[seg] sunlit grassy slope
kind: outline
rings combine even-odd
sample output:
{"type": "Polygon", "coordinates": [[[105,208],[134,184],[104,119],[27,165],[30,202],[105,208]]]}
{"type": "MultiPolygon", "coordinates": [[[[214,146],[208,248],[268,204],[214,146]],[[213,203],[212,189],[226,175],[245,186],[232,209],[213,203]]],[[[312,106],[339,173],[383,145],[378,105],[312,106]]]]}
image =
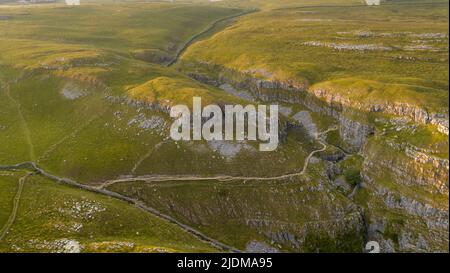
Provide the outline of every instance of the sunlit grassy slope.
{"type": "MultiPolygon", "coordinates": [[[[7,38],[0,41],[0,52],[1,109],[11,114],[0,116],[0,135],[5,144],[0,147],[0,163],[7,164],[31,160],[54,173],[76,179],[82,182],[98,182],[123,175],[168,174],[199,174],[274,175],[297,171],[302,168],[305,155],[316,147],[313,141],[299,133],[292,134],[277,153],[258,153],[256,144],[237,144],[227,149],[236,150],[230,157],[218,148],[201,142],[198,146],[167,141],[170,122],[167,116],[167,107],[179,103],[192,105],[192,96],[201,96],[204,105],[214,102],[220,104],[244,101],[217,88],[199,83],[173,69],[147,59],[141,60],[130,52],[139,49],[163,48],[174,40],[178,41],[174,50],[188,39],[187,34],[193,35],[207,28],[213,21],[241,11],[218,6],[157,4],[118,5],[109,6],[89,5],[76,8],[69,8],[62,6],[46,6],[5,9],[4,13],[9,13],[10,19],[1,22],[1,30],[7,38]],[[99,37],[110,36],[111,44],[101,42],[99,37]],[[73,23],[64,25],[52,23],[59,20],[73,23]],[[127,40],[126,35],[134,30],[137,34],[127,40]],[[193,25],[185,31],[179,25],[193,25]],[[180,32],[186,36],[184,40],[179,37],[180,32]],[[11,29],[25,29],[22,33],[11,29]],[[123,13],[114,13],[123,8],[123,13]],[[112,12],[112,18],[105,15],[112,12]],[[158,24],[151,23],[157,18],[158,24]],[[105,17],[92,17],[98,14],[105,17]],[[298,141],[305,145],[297,146],[298,141]],[[197,21],[191,24],[189,20],[197,21]]],[[[168,50],[165,54],[173,56],[174,51],[168,50]]]]}
{"type": "MultiPolygon", "coordinates": [[[[81,182],[102,181],[122,175],[167,172],[166,164],[174,157],[182,160],[176,163],[189,162],[188,157],[177,156],[178,145],[169,144],[170,153],[155,153],[159,158],[158,164],[144,162],[158,144],[163,144],[168,135],[169,120],[162,108],[178,103],[191,104],[193,95],[201,95],[204,103],[232,101],[238,100],[219,89],[201,84],[165,65],[190,38],[210,26],[214,21],[240,12],[240,10],[220,7],[164,4],[163,3],[104,6],[94,4],[73,8],[57,5],[49,5],[22,7],[1,7],[0,38],[0,164],[5,165],[32,160],[53,174],[72,178],[81,182]],[[135,99],[144,105],[136,105],[135,99]]],[[[74,239],[82,245],[82,251],[181,251],[185,252],[214,251],[209,246],[200,242],[180,229],[123,203],[61,186],[37,177],[30,177],[25,187],[17,218],[5,241],[1,241],[1,251],[61,251],[62,244],[74,239]],[[79,212],[67,212],[79,203],[103,208],[93,219],[77,219],[79,212]],[[80,232],[74,232],[72,226],[83,227],[80,232]]],[[[19,176],[3,171],[1,178],[0,223],[3,227],[10,215],[19,176]]],[[[216,153],[207,146],[200,162],[206,162],[216,153]]],[[[227,160],[216,155],[221,164],[227,160]]],[[[180,172],[190,170],[186,164],[180,172]]]]}
{"type": "Polygon", "coordinates": [[[206,101],[223,100],[225,96],[223,92],[200,85],[173,70],[156,64],[165,64],[173,60],[177,52],[191,37],[205,29],[215,20],[238,13],[238,9],[204,6],[161,4],[144,4],[130,4],[104,5],[90,4],[74,8],[58,5],[44,5],[38,6],[1,8],[3,18],[0,22],[1,42],[0,65],[5,66],[1,71],[1,78],[10,85],[17,81],[36,74],[54,75],[58,77],[84,83],[114,92],[114,95],[136,97],[151,103],[158,103],[164,105],[175,104],[193,96],[195,92],[203,95],[206,101]],[[7,69],[15,69],[16,74],[9,73],[7,69]]]}
{"type": "MultiPolygon", "coordinates": [[[[336,6],[310,7],[308,2],[298,1],[296,8],[269,8],[255,14],[247,16],[236,24],[206,40],[191,47],[183,56],[183,61],[214,64],[256,77],[264,79],[305,83],[313,89],[324,89],[335,97],[340,96],[354,104],[369,105],[391,103],[403,103],[435,113],[448,113],[448,1],[430,1],[424,4],[420,1],[401,2],[391,1],[379,7],[369,7],[362,5],[341,7],[336,6]]],[[[356,1],[346,1],[350,4],[356,1]]]]}
{"type": "MultiPolygon", "coordinates": [[[[0,243],[0,252],[59,252],[76,251],[72,247],[76,244],[81,252],[206,252],[217,251],[208,244],[200,241],[192,235],[182,230],[176,226],[120,201],[61,185],[38,176],[30,176],[25,181],[15,221],[9,232],[0,243]]],[[[2,203],[12,203],[10,190],[25,173],[21,172],[1,172],[0,181],[2,188],[0,197],[2,209],[1,211],[0,226],[3,227],[5,215],[10,214],[12,210],[11,206],[2,203]]]]}
{"type": "Polygon", "coordinates": [[[172,56],[179,46],[193,35],[199,32],[212,21],[231,14],[237,10],[210,6],[174,5],[157,3],[149,4],[127,4],[104,5],[88,4],[77,7],[55,6],[43,6],[26,8],[22,7],[1,9],[1,14],[11,16],[10,20],[1,20],[2,27],[0,31],[4,39],[30,39],[45,42],[51,41],[64,45],[83,45],[88,46],[92,49],[97,48],[119,51],[124,54],[139,54],[172,56]]]}

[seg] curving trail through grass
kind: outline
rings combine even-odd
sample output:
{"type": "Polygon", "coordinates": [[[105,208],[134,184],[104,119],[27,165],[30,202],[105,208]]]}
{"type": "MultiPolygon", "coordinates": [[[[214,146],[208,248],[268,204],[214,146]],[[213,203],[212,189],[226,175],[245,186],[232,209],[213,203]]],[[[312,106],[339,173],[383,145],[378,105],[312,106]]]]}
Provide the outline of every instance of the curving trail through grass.
{"type": "Polygon", "coordinates": [[[310,159],[317,153],[325,151],[327,147],[326,143],[320,140],[320,137],[332,131],[338,130],[337,126],[329,129],[316,135],[316,139],[323,147],[319,149],[313,151],[309,154],[305,160],[304,165],[302,171],[294,173],[281,175],[272,177],[244,176],[233,176],[227,175],[207,176],[183,175],[162,175],[148,176],[150,175],[127,178],[106,181],[97,186],[98,189],[104,189],[110,186],[118,183],[135,182],[139,181],[142,182],[157,182],[180,181],[242,181],[257,180],[261,181],[282,180],[290,178],[304,175],[309,165],[310,159]]]}
{"type": "Polygon", "coordinates": [[[160,145],[161,147],[163,143],[164,144],[165,141],[162,141],[157,144],[152,148],[142,157],[135,163],[131,171],[132,176],[133,175],[143,162],[152,155],[155,150],[159,149],[160,145]]]}
{"type": "Polygon", "coordinates": [[[325,135],[329,132],[338,130],[338,128],[336,127],[332,127],[323,132],[320,133],[315,137],[318,142],[323,146],[322,148],[311,152],[305,160],[304,166],[302,170],[299,174],[303,175],[306,171],[309,164],[311,158],[317,153],[325,151],[327,147],[327,145],[326,143],[321,141],[320,138],[321,136],[325,135]]]}
{"type": "MultiPolygon", "coordinates": [[[[197,230],[180,222],[174,218],[160,212],[153,208],[146,206],[143,202],[106,189],[109,186],[117,183],[143,181],[146,182],[169,181],[181,181],[185,180],[196,181],[203,181],[207,180],[222,181],[258,180],[262,181],[273,180],[280,180],[303,175],[307,168],[310,160],[313,155],[326,149],[327,144],[319,140],[321,136],[338,129],[336,127],[317,134],[316,138],[323,146],[322,148],[312,151],[306,159],[303,168],[301,172],[271,177],[258,177],[230,176],[224,175],[208,177],[196,176],[149,176],[107,181],[98,186],[89,186],[70,179],[53,175],[40,168],[35,162],[25,162],[14,165],[0,166],[0,170],[8,170],[29,169],[53,181],[82,189],[101,194],[130,203],[143,210],[150,213],[178,226],[187,232],[221,250],[237,253],[241,251],[233,247],[224,244],[216,240],[211,238],[197,230]]],[[[28,173],[26,176],[21,178],[20,190],[18,195],[15,199],[17,203],[10,218],[12,219],[2,232],[6,234],[4,230],[8,230],[14,221],[21,192],[25,179],[32,173],[28,173]]]]}
{"type": "Polygon", "coordinates": [[[5,238],[16,219],[21,197],[26,179],[33,173],[29,172],[24,176],[19,179],[17,192],[14,198],[13,204],[13,208],[9,217],[7,221],[3,227],[0,231],[0,241],[1,241],[5,238]]]}
{"type": "Polygon", "coordinates": [[[50,154],[67,140],[74,137],[79,133],[85,128],[90,125],[93,121],[100,117],[104,112],[104,111],[90,118],[88,121],[81,125],[72,132],[71,133],[66,135],[58,141],[52,145],[38,158],[36,162],[39,162],[44,159],[50,154]]]}
{"type": "MultiPolygon", "coordinates": [[[[69,138],[75,135],[93,121],[96,117],[89,120],[71,133],[52,145],[37,159],[35,153],[29,128],[21,109],[21,105],[11,96],[9,84],[5,84],[7,97],[11,100],[16,107],[24,133],[27,142],[29,147],[30,161],[17,164],[16,165],[0,166],[0,170],[9,170],[26,169],[31,170],[53,181],[104,195],[130,203],[143,210],[161,218],[178,226],[187,232],[221,250],[232,252],[240,252],[240,250],[222,243],[214,239],[209,237],[197,230],[180,222],[174,218],[164,214],[151,207],[146,206],[143,202],[106,189],[107,187],[117,183],[133,182],[140,181],[148,182],[171,181],[181,181],[185,180],[194,181],[236,181],[257,180],[262,181],[281,180],[304,175],[307,170],[310,160],[315,154],[324,151],[328,145],[320,140],[320,136],[338,128],[331,128],[317,135],[316,139],[323,147],[319,149],[312,151],[305,160],[302,170],[299,172],[272,177],[254,177],[222,175],[206,177],[202,176],[183,175],[179,176],[143,176],[106,181],[97,186],[89,186],[70,179],[53,175],[40,168],[36,163],[50,153],[69,138]]],[[[215,21],[202,31],[192,37],[183,44],[181,48],[177,50],[175,57],[166,66],[171,66],[176,63],[189,46],[193,44],[197,39],[206,34],[216,27],[219,23],[246,15],[258,11],[253,9],[219,19],[215,21]]],[[[16,219],[21,196],[26,178],[33,173],[29,172],[23,177],[19,178],[19,185],[17,193],[14,199],[14,206],[8,221],[2,229],[0,235],[0,241],[5,237],[16,219]]],[[[143,161],[150,156],[157,147],[153,147],[143,158],[139,159],[134,166],[131,172],[133,174],[143,161]]]]}

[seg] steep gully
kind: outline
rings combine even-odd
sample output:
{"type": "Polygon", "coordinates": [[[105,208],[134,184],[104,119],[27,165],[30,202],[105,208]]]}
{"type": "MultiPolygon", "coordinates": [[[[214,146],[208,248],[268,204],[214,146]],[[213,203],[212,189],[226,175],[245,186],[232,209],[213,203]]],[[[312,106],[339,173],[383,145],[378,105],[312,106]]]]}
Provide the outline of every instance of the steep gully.
{"type": "MultiPolygon", "coordinates": [[[[235,181],[258,180],[262,181],[275,180],[281,180],[303,175],[307,170],[310,160],[315,154],[326,150],[327,145],[318,138],[316,139],[323,147],[312,152],[308,156],[305,161],[302,171],[297,173],[283,175],[275,177],[252,177],[230,176],[216,176],[210,177],[188,176],[144,176],[106,181],[96,188],[102,189],[115,184],[139,181],[151,183],[152,182],[177,181],[184,181],[188,180],[193,181],[235,181]]],[[[326,113],[338,119],[340,124],[340,128],[345,132],[347,131],[345,127],[352,127],[356,122],[358,131],[360,129],[364,131],[362,141],[356,141],[356,143],[350,143],[350,145],[357,147],[351,151],[347,151],[340,147],[335,147],[341,150],[344,154],[360,152],[364,146],[364,138],[372,134],[374,129],[369,126],[365,127],[364,125],[349,119],[344,116],[336,115],[337,112],[332,108],[320,109],[323,107],[318,106],[319,110],[318,112],[332,112],[330,113],[326,113]]],[[[370,235],[370,220],[366,214],[362,215],[364,231],[364,236],[367,240],[370,235]]],[[[345,196],[348,199],[352,200],[356,193],[358,192],[362,185],[358,183],[353,189],[351,193],[345,196]]],[[[192,79],[204,84],[210,84],[207,82],[201,81],[190,75],[187,75],[192,79]]],[[[313,105],[304,105],[308,108],[313,111],[318,109],[312,109],[318,107],[310,107],[313,105]]],[[[330,131],[338,129],[332,128],[321,134],[325,134],[330,131]]],[[[345,133],[342,137],[345,138],[345,133]]]]}

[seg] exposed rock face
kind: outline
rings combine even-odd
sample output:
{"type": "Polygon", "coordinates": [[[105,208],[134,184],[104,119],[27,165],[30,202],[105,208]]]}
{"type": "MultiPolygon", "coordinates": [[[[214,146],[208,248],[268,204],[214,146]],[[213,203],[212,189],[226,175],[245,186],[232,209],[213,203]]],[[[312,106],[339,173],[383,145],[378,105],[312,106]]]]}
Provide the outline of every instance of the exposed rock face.
{"type": "Polygon", "coordinates": [[[400,225],[391,222],[384,215],[378,216],[379,218],[370,224],[368,235],[369,239],[373,239],[383,243],[385,252],[393,252],[396,250],[404,252],[419,252],[442,251],[448,244],[449,217],[448,208],[436,208],[429,204],[421,202],[385,188],[375,185],[376,188],[375,193],[389,210],[400,212],[404,220],[397,221],[400,225]],[[396,234],[395,238],[395,242],[389,238],[392,234],[396,234]],[[390,226],[388,231],[386,225],[390,226]]]}
{"type": "Polygon", "coordinates": [[[413,199],[409,198],[405,196],[396,194],[384,188],[380,187],[379,186],[377,194],[382,197],[387,207],[397,209],[401,209],[412,215],[418,216],[426,220],[427,228],[434,229],[448,229],[449,225],[449,212],[444,210],[433,207],[429,204],[425,204],[413,199]]]}
{"type": "MultiPolygon", "coordinates": [[[[148,102],[132,99],[126,96],[105,96],[104,100],[114,103],[122,104],[126,104],[133,107],[147,109],[160,112],[165,114],[170,115],[171,106],[169,103],[165,104],[148,102]]],[[[287,136],[287,132],[289,124],[286,119],[279,118],[278,122],[279,136],[279,141],[282,143],[286,140],[287,136]]],[[[219,105],[222,109],[222,113],[225,114],[225,110],[223,105],[219,105]]],[[[202,123],[209,119],[203,118],[202,123]]]]}
{"type": "Polygon", "coordinates": [[[414,163],[412,163],[405,168],[410,169],[414,169],[420,174],[416,179],[419,183],[424,184],[432,184],[437,188],[439,192],[447,194],[449,193],[449,178],[448,174],[449,170],[449,160],[443,159],[428,155],[424,153],[420,152],[407,148],[405,151],[409,157],[414,159],[414,163]]]}
{"type": "MultiPolygon", "coordinates": [[[[203,75],[193,77],[212,83],[219,84],[227,83],[240,89],[249,90],[258,100],[301,104],[314,112],[335,118],[340,124],[340,136],[349,146],[350,152],[358,152],[365,158],[361,172],[364,182],[356,187],[349,198],[353,198],[357,189],[363,187],[368,193],[368,218],[361,221],[367,226],[366,240],[373,240],[379,243],[383,252],[410,251],[448,251],[448,208],[431,198],[448,199],[449,175],[449,160],[433,156],[440,148],[435,151],[419,148],[407,143],[399,143],[382,138],[383,133],[376,132],[368,113],[383,113],[403,117],[407,122],[435,125],[438,131],[448,135],[449,121],[448,114],[431,113],[426,110],[405,103],[365,104],[352,101],[347,98],[322,89],[310,88],[305,84],[254,79],[245,74],[229,75],[236,72],[224,71],[220,66],[217,71],[222,71],[217,79],[208,79],[203,75]],[[393,220],[385,214],[387,213],[396,215],[393,220]],[[360,186],[364,184],[371,185],[367,187],[360,186]],[[381,183],[388,183],[389,188],[381,183]]],[[[292,245],[296,248],[306,244],[304,231],[293,231],[292,227],[286,227],[266,234],[274,242],[292,245]]],[[[336,188],[342,188],[347,192],[351,191],[345,181],[337,179],[329,182],[336,188]]],[[[252,220],[247,224],[260,229],[271,224],[252,220]]],[[[331,164],[333,158],[323,158],[331,164]]],[[[315,131],[306,123],[310,133],[315,131]]],[[[312,228],[323,230],[317,226],[312,228]]],[[[302,230],[308,229],[305,225],[302,230]]],[[[305,120],[301,114],[300,119],[305,120]]]]}
{"type": "Polygon", "coordinates": [[[437,126],[438,131],[447,135],[449,135],[449,118],[448,114],[428,113],[426,110],[412,106],[407,104],[402,104],[399,103],[395,104],[389,104],[379,105],[377,104],[369,106],[368,110],[372,112],[383,112],[400,116],[410,117],[413,121],[424,124],[432,124],[437,126]]]}
{"type": "Polygon", "coordinates": [[[223,73],[220,74],[218,78],[212,78],[203,74],[187,73],[190,77],[201,82],[219,87],[225,85],[234,89],[244,90],[248,90],[254,97],[263,101],[275,101],[293,103],[300,103],[301,99],[299,95],[308,88],[307,84],[288,80],[288,81],[267,80],[254,78],[250,75],[228,70],[225,69],[223,73]],[[237,75],[238,80],[234,79],[231,75],[237,75]],[[274,92],[275,89],[278,92],[274,92]]]}
{"type": "Polygon", "coordinates": [[[448,135],[449,135],[449,120],[447,115],[447,118],[435,117],[430,120],[430,123],[437,126],[437,130],[442,133],[448,135]]]}
{"type": "Polygon", "coordinates": [[[364,242],[365,226],[361,210],[346,199],[341,199],[331,202],[336,197],[331,193],[328,183],[316,180],[309,182],[273,183],[257,182],[250,184],[246,182],[226,183],[208,183],[204,185],[196,184],[203,190],[189,191],[183,193],[172,187],[154,187],[144,183],[121,189],[123,194],[138,198],[147,204],[192,226],[202,228],[206,227],[216,233],[224,234],[231,228],[240,232],[232,233],[232,240],[236,240],[241,242],[240,248],[256,252],[276,251],[276,249],[284,251],[324,251],[333,249],[339,252],[339,246],[345,246],[347,251],[359,251],[363,248],[364,242]]]}
{"type": "Polygon", "coordinates": [[[357,151],[361,149],[366,139],[374,130],[371,126],[346,118],[342,115],[343,105],[334,103],[327,104],[307,92],[308,86],[306,83],[291,81],[264,80],[254,78],[250,75],[245,74],[218,67],[222,71],[218,78],[212,78],[203,74],[186,73],[191,77],[201,82],[220,87],[225,85],[234,89],[247,90],[252,94],[254,98],[267,102],[279,102],[299,104],[303,105],[312,111],[334,117],[340,121],[341,125],[340,133],[353,151],[357,151]]]}
{"type": "Polygon", "coordinates": [[[277,249],[267,245],[267,244],[260,242],[256,241],[252,241],[246,245],[246,252],[251,253],[278,253],[281,252],[277,249]]]}
{"type": "Polygon", "coordinates": [[[383,235],[386,231],[386,227],[387,223],[386,220],[378,220],[368,224],[367,231],[367,240],[370,241],[374,241],[380,244],[380,251],[383,253],[392,253],[396,252],[395,249],[395,243],[390,239],[389,238],[385,239],[383,235]]]}
{"type": "Polygon", "coordinates": [[[163,131],[164,127],[166,129],[168,124],[164,121],[164,119],[158,116],[153,116],[147,117],[144,113],[140,113],[129,121],[127,125],[129,126],[133,125],[137,125],[137,127],[146,130],[154,130],[163,131]]]}
{"type": "Polygon", "coordinates": [[[344,116],[339,116],[340,128],[340,134],[343,140],[350,145],[353,149],[357,151],[361,149],[364,145],[369,135],[373,134],[374,130],[373,127],[354,121],[344,116]]]}
{"type": "Polygon", "coordinates": [[[417,237],[410,233],[406,232],[402,232],[400,235],[399,244],[399,249],[403,251],[419,252],[424,251],[430,251],[429,245],[428,244],[425,238],[420,234],[417,237]]]}
{"type": "Polygon", "coordinates": [[[313,93],[317,97],[322,99],[331,105],[340,105],[343,107],[349,107],[368,112],[381,112],[394,115],[411,118],[413,121],[424,124],[434,124],[440,132],[449,135],[449,115],[441,113],[430,113],[424,109],[404,103],[365,104],[356,102],[338,94],[332,93],[324,89],[312,88],[308,90],[313,93]]]}
{"type": "Polygon", "coordinates": [[[292,117],[296,120],[304,127],[310,137],[315,138],[318,134],[318,130],[316,124],[313,122],[311,117],[308,111],[301,111],[296,114],[292,117]]]}
{"type": "Polygon", "coordinates": [[[387,153],[379,154],[377,147],[367,146],[362,153],[366,154],[364,164],[365,170],[374,173],[384,173],[389,172],[394,178],[397,183],[409,186],[420,186],[431,193],[439,193],[448,195],[449,191],[449,160],[435,157],[416,150],[411,147],[399,145],[388,140],[384,145],[390,148],[393,152],[387,153]]]}
{"type": "Polygon", "coordinates": [[[74,83],[67,83],[62,89],[60,92],[63,97],[69,100],[74,100],[84,96],[87,94],[87,91],[84,89],[78,86],[74,83]]]}
{"type": "MultiPolygon", "coordinates": [[[[346,155],[342,150],[338,149],[334,149],[332,153],[329,152],[329,151],[325,153],[325,152],[320,153],[319,156],[321,159],[327,161],[327,162],[336,163],[342,160],[346,157],[346,155]]],[[[332,167],[333,169],[331,169],[332,173],[330,174],[335,174],[334,172],[334,167],[332,167]]],[[[341,171],[340,169],[338,173],[341,174],[340,171],[341,171]]],[[[334,166],[335,166],[335,164],[331,164],[334,166]]]]}
{"type": "Polygon", "coordinates": [[[245,99],[243,100],[253,101],[253,96],[248,92],[240,90],[237,90],[234,88],[229,84],[223,84],[218,87],[220,88],[228,93],[229,93],[240,98],[245,99]]]}
{"type": "Polygon", "coordinates": [[[403,252],[415,252],[448,251],[448,235],[449,223],[448,200],[448,176],[449,164],[448,160],[433,157],[415,149],[409,145],[402,145],[389,141],[382,141],[376,137],[363,148],[364,162],[362,172],[365,188],[370,189],[373,197],[369,200],[368,205],[371,211],[371,224],[382,221],[384,225],[389,225],[389,231],[380,230],[377,234],[369,234],[369,239],[371,237],[382,245],[382,249],[388,252],[398,251],[403,252]],[[386,210],[399,215],[393,219],[384,214],[386,210]],[[442,202],[447,199],[447,204],[442,202]]]}
{"type": "Polygon", "coordinates": [[[303,224],[297,223],[280,222],[267,219],[246,219],[246,225],[257,230],[270,240],[281,245],[287,245],[294,249],[305,251],[316,251],[314,243],[318,244],[317,247],[325,242],[319,242],[322,240],[340,241],[345,239],[340,237],[346,234],[357,237],[365,233],[365,227],[363,218],[360,212],[356,211],[340,218],[329,220],[320,220],[307,222],[303,224]],[[310,241],[311,236],[316,240],[313,244],[310,241]]]}
{"type": "Polygon", "coordinates": [[[109,102],[121,104],[125,104],[138,108],[142,108],[151,110],[158,111],[165,113],[169,115],[170,113],[171,106],[169,105],[163,105],[156,103],[150,103],[148,102],[131,99],[127,96],[105,96],[105,100],[109,101],[109,102]]]}

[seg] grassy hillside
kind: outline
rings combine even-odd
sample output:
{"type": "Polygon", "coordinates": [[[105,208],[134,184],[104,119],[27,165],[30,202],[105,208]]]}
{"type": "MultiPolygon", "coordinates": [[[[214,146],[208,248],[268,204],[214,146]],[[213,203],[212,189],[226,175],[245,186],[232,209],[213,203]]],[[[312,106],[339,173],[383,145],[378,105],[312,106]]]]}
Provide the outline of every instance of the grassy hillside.
{"type": "MultiPolygon", "coordinates": [[[[6,39],[1,39],[0,70],[2,111],[10,111],[11,115],[2,115],[1,120],[0,134],[7,145],[2,145],[0,159],[3,164],[15,163],[27,160],[36,161],[57,173],[83,180],[101,180],[123,174],[129,174],[137,162],[166,137],[168,123],[166,114],[146,108],[163,108],[176,104],[192,104],[192,95],[202,96],[204,104],[240,101],[219,89],[198,83],[173,69],[147,62],[153,60],[139,60],[140,56],[133,55],[136,50],[157,50],[172,58],[179,47],[195,34],[203,30],[215,20],[239,11],[235,9],[205,6],[152,4],[106,6],[90,5],[74,9],[57,6],[46,6],[4,9],[2,12],[12,17],[0,23],[0,30],[6,39]],[[121,8],[125,9],[123,13],[109,16],[111,12],[121,8]],[[111,35],[105,42],[98,38],[103,35],[111,35]],[[144,105],[134,105],[133,100],[138,101],[144,105]],[[185,24],[193,27],[185,31],[185,24]],[[62,21],[71,23],[62,25],[62,21]],[[19,32],[12,29],[24,29],[19,32]],[[126,35],[130,35],[127,43],[126,35]]],[[[156,167],[146,171],[161,171],[156,167]]]]}
{"type": "Polygon", "coordinates": [[[351,206],[344,195],[330,192],[330,185],[323,182],[323,170],[320,166],[316,165],[312,167],[315,174],[311,180],[295,179],[280,181],[215,182],[205,181],[196,182],[186,181],[151,183],[127,183],[112,185],[111,189],[142,200],[147,204],[175,217],[181,221],[202,231],[211,236],[245,251],[260,251],[265,248],[286,252],[358,252],[362,251],[364,228],[356,208],[351,206]],[[254,248],[255,241],[262,249],[254,248]]]}
{"type": "Polygon", "coordinates": [[[119,52],[125,55],[136,54],[144,58],[156,57],[165,58],[171,57],[182,44],[192,36],[200,31],[213,20],[229,15],[238,11],[234,9],[228,9],[208,6],[176,5],[153,3],[155,4],[107,5],[86,4],[78,7],[54,6],[22,7],[2,9],[2,14],[10,16],[8,20],[2,20],[2,27],[0,31],[3,37],[10,39],[21,39],[51,42],[56,42],[61,45],[81,45],[88,46],[92,49],[97,48],[119,52]],[[184,28],[189,24],[189,29],[184,28]]]}
{"type": "Polygon", "coordinates": [[[354,104],[368,105],[388,103],[403,103],[428,110],[434,113],[448,113],[448,3],[436,1],[429,5],[420,6],[417,1],[412,3],[383,5],[379,7],[356,6],[344,7],[304,7],[299,3],[298,8],[266,10],[246,17],[238,23],[208,39],[193,46],[183,55],[183,61],[213,64],[264,79],[305,83],[313,89],[324,89],[333,96],[341,96],[343,100],[350,100],[354,104]]]}
{"type": "MultiPolygon", "coordinates": [[[[29,176],[25,182],[14,224],[0,243],[0,252],[66,252],[79,250],[83,252],[209,252],[217,250],[177,227],[121,201],[57,184],[38,176],[29,176]]],[[[11,201],[10,186],[12,179],[16,181],[26,173],[21,172],[1,172],[0,181],[2,185],[1,197],[2,203],[7,200],[11,201]]],[[[5,213],[11,213],[11,208],[2,205],[1,227],[3,227],[5,213]]]]}
{"type": "MultiPolygon", "coordinates": [[[[0,55],[3,65],[0,73],[2,104],[3,109],[11,111],[10,115],[2,116],[0,136],[10,145],[0,147],[0,160],[5,164],[32,160],[56,174],[73,178],[83,182],[96,182],[124,175],[164,174],[168,173],[187,174],[258,174],[269,176],[292,172],[302,168],[305,155],[316,147],[313,140],[298,133],[291,134],[278,153],[257,153],[257,143],[239,143],[222,146],[208,143],[186,144],[167,141],[169,122],[166,113],[154,110],[181,103],[191,105],[193,95],[201,96],[203,105],[211,103],[244,103],[242,99],[231,95],[218,88],[199,83],[171,68],[137,59],[126,54],[128,47],[112,48],[88,37],[95,36],[107,26],[108,21],[94,25],[88,18],[93,14],[91,10],[100,9],[99,13],[111,11],[112,7],[89,6],[81,10],[62,9],[67,20],[74,20],[74,24],[67,26],[86,25],[86,32],[55,30],[49,33],[45,31],[52,23],[49,15],[58,7],[42,7],[29,9],[33,16],[18,15],[16,19],[4,23],[3,29],[9,39],[0,41],[3,50],[0,55]],[[9,31],[21,24],[27,29],[32,26],[40,30],[21,33],[9,31]],[[86,36],[84,41],[74,39],[76,35],[86,36]],[[36,39],[39,32],[48,39],[36,39]],[[278,162],[270,168],[265,167],[270,162],[278,162]],[[65,35],[65,40],[55,38],[65,35]],[[78,17],[87,17],[82,22],[78,17]],[[303,145],[296,145],[299,140],[303,145]]],[[[151,12],[154,7],[180,16],[177,12],[185,11],[185,6],[149,4],[149,11],[133,5],[123,7],[132,10],[117,18],[130,20],[126,14],[151,12]]],[[[138,22],[144,34],[148,30],[148,43],[165,45],[171,42],[149,34],[159,27],[153,27],[149,20],[149,28],[143,28],[144,22],[138,22]]],[[[216,18],[236,12],[236,9],[204,6],[197,6],[198,12],[217,10],[216,18]]],[[[123,21],[111,36],[122,41],[122,37],[115,37],[122,27],[124,33],[129,31],[129,22],[123,21]]],[[[167,27],[175,38],[179,29],[167,27]]],[[[20,13],[15,9],[10,9],[11,13],[20,13]]]]}

